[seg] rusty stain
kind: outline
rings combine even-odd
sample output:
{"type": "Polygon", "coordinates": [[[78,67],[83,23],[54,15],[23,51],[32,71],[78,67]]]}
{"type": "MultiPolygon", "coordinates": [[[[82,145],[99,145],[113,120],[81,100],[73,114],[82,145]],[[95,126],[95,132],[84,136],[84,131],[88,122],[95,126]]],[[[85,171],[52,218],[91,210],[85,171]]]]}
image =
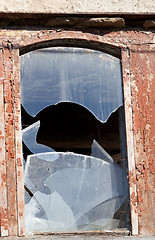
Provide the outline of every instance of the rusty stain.
{"type": "Polygon", "coordinates": [[[13,105],[14,104],[10,103],[7,105],[7,109],[6,110],[8,113],[13,112],[13,105]]]}
{"type": "Polygon", "coordinates": [[[19,216],[22,217],[23,215],[23,213],[20,213],[19,216]]]}
{"type": "Polygon", "coordinates": [[[133,192],[130,197],[131,203],[133,206],[136,206],[137,202],[137,197],[136,197],[134,192],[133,192]]]}
{"type": "Polygon", "coordinates": [[[17,158],[17,160],[18,166],[22,166],[22,163],[21,158],[17,158]]]}
{"type": "Polygon", "coordinates": [[[4,173],[2,173],[1,176],[2,181],[5,182],[6,182],[6,174],[4,173]]]}
{"type": "Polygon", "coordinates": [[[136,178],[131,171],[130,171],[128,175],[129,183],[130,186],[133,186],[131,185],[136,183],[136,178]]]}

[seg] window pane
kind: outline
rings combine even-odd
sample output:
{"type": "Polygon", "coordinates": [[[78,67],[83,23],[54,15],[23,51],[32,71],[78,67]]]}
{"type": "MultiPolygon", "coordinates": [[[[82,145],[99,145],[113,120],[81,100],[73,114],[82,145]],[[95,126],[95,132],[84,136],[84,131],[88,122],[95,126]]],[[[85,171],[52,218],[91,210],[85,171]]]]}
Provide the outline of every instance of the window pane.
{"type": "MultiPolygon", "coordinates": [[[[56,47],[58,48],[53,48],[43,49],[25,54],[20,58],[21,66],[21,86],[22,108],[23,142],[25,165],[25,181],[26,231],[30,233],[39,232],[63,232],[84,231],[109,230],[121,227],[127,227],[126,215],[128,206],[128,184],[126,173],[121,167],[121,153],[119,127],[119,116],[120,108],[123,104],[122,90],[121,67],[120,60],[107,54],[97,51],[85,49],[56,47]]],[[[126,133],[121,129],[121,135],[126,133]]]]}

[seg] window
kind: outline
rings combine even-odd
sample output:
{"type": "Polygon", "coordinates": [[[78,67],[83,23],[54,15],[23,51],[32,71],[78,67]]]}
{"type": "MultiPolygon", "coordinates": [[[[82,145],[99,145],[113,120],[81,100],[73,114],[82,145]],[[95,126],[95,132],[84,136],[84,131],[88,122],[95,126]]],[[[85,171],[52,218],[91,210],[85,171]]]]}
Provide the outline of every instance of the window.
{"type": "Polygon", "coordinates": [[[21,69],[21,90],[23,138],[23,144],[25,164],[25,186],[26,230],[28,233],[51,232],[65,232],[107,230],[119,228],[127,228],[129,219],[128,188],[128,183],[126,173],[126,165],[122,159],[126,158],[125,130],[123,124],[123,103],[121,69],[121,64],[119,59],[110,55],[97,51],[87,49],[77,48],[58,47],[56,48],[47,48],[28,53],[20,57],[21,69]]]}

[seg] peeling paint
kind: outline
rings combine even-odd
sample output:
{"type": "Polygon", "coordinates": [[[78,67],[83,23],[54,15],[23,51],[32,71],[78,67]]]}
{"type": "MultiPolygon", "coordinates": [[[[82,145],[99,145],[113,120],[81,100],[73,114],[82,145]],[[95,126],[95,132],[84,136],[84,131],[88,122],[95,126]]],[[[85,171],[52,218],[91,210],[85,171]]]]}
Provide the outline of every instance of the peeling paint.
{"type": "Polygon", "coordinates": [[[154,137],[155,127],[154,123],[155,115],[154,107],[155,85],[155,74],[154,70],[155,62],[155,48],[154,44],[155,34],[150,31],[108,31],[91,29],[85,30],[63,30],[59,31],[55,28],[48,30],[0,30],[0,46],[4,50],[0,49],[0,169],[1,175],[0,182],[1,228],[1,236],[14,235],[24,235],[24,197],[22,159],[21,132],[20,97],[19,55],[19,48],[22,53],[33,49],[40,46],[44,47],[49,46],[49,41],[51,46],[63,43],[71,44],[75,43],[75,45],[107,51],[108,47],[113,55],[120,56],[120,48],[122,48],[122,65],[123,73],[124,95],[126,122],[129,175],[131,209],[131,213],[133,228],[133,233],[148,234],[154,234],[154,230],[155,214],[153,214],[154,209],[155,179],[155,160],[154,137]]]}

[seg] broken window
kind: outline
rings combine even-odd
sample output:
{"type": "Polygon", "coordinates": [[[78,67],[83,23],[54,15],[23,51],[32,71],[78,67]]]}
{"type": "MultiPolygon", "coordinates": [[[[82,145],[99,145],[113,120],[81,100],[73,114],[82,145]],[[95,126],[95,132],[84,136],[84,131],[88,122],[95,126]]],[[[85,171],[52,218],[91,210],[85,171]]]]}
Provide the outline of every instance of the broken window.
{"type": "Polygon", "coordinates": [[[119,59],[99,51],[76,48],[59,47],[55,48],[47,48],[28,53],[20,57],[21,71],[21,87],[23,150],[25,165],[25,205],[26,211],[25,215],[26,229],[27,233],[52,232],[65,232],[107,230],[128,227],[128,184],[126,172],[126,165],[122,163],[121,159],[126,159],[125,129],[120,118],[123,114],[122,80],[121,77],[121,64],[119,59]]]}

